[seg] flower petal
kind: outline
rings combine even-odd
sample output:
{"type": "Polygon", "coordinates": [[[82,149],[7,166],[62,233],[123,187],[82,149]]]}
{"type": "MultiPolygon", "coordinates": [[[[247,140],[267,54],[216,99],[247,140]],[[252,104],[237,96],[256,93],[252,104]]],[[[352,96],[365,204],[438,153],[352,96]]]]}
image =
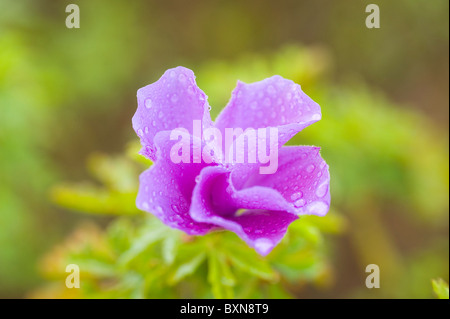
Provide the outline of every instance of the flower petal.
{"type": "MultiPolygon", "coordinates": [[[[278,169],[275,174],[267,175],[263,175],[256,173],[249,177],[244,186],[245,188],[259,186],[271,188],[278,191],[287,201],[291,202],[298,214],[310,214],[324,216],[328,212],[330,204],[330,177],[328,165],[321,157],[319,151],[320,147],[304,146],[285,146],[280,149],[279,158],[278,169]]],[[[232,174],[241,174],[241,171],[233,171],[232,174]]]]}
{"type": "MultiPolygon", "coordinates": [[[[136,202],[138,208],[144,211],[149,212],[157,216],[162,222],[171,227],[180,229],[191,235],[198,235],[205,234],[215,227],[214,225],[199,223],[192,219],[189,214],[189,208],[191,204],[191,197],[195,184],[196,177],[207,164],[203,162],[199,163],[193,163],[191,153],[190,163],[173,163],[170,157],[173,145],[178,142],[170,140],[170,132],[159,132],[155,138],[155,143],[157,147],[158,159],[154,165],[140,175],[140,183],[139,190],[136,202]]],[[[192,148],[192,138],[188,144],[192,148]]]]}
{"type": "Polygon", "coordinates": [[[264,187],[254,187],[239,191],[233,188],[230,182],[229,173],[225,167],[205,167],[200,174],[200,180],[194,189],[190,213],[191,217],[198,222],[217,225],[234,232],[261,255],[266,255],[277,245],[284,235],[290,223],[298,218],[291,206],[277,191],[264,187]]]}
{"type": "Polygon", "coordinates": [[[249,84],[238,81],[236,88],[232,91],[232,96],[228,104],[219,115],[215,123],[216,127],[224,134],[225,128],[240,128],[244,129],[251,128],[278,127],[280,136],[279,138],[280,146],[287,142],[291,137],[307,126],[321,119],[321,115],[320,106],[316,103],[302,91],[300,85],[276,75],[261,81],[249,84]]]}
{"type": "MultiPolygon", "coordinates": [[[[321,113],[320,106],[304,93],[299,85],[280,76],[273,76],[262,81],[248,84],[239,81],[226,108],[220,113],[215,123],[216,128],[220,130],[226,141],[226,129],[234,128],[249,129],[270,128],[275,129],[276,141],[268,129],[265,137],[261,145],[266,149],[260,150],[260,136],[258,131],[258,146],[256,153],[268,151],[275,147],[280,148],[299,131],[321,119],[321,113]]],[[[251,174],[260,169],[259,157],[256,163],[233,163],[235,170],[240,170],[244,173],[251,174]]],[[[246,174],[234,174],[233,182],[237,188],[241,188],[247,178],[246,174]]],[[[249,154],[246,142],[243,147],[236,147],[236,140],[231,146],[235,153],[249,154]]]]}
{"type": "Polygon", "coordinates": [[[152,160],[156,160],[156,148],[153,139],[158,132],[178,128],[185,128],[193,135],[193,121],[198,120],[202,121],[202,127],[212,127],[212,122],[209,113],[209,107],[206,94],[196,85],[194,73],[189,69],[182,67],[177,67],[172,69],[167,70],[159,80],[138,90],[137,94],[138,106],[137,110],[132,120],[133,127],[140,139],[143,147],[141,153],[152,160]]]}

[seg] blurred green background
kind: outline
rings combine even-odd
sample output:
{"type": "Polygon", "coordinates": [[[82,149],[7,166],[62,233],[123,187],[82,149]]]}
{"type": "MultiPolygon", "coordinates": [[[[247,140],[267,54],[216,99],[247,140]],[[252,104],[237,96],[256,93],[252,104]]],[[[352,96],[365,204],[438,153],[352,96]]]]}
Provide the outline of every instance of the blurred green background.
{"type": "Polygon", "coordinates": [[[449,112],[449,4],[447,0],[349,1],[133,1],[0,1],[0,297],[127,298],[203,297],[390,298],[434,298],[431,280],[441,278],[448,282],[449,264],[448,194],[449,190],[448,126],[449,112]],[[131,128],[131,118],[136,109],[136,90],[158,79],[166,69],[180,65],[191,68],[209,99],[214,118],[227,101],[238,78],[249,83],[276,74],[294,80],[322,107],[323,119],[294,137],[290,144],[320,145],[332,175],[332,211],[324,218],[305,217],[291,226],[288,235],[266,260],[254,255],[235,235],[223,232],[194,239],[166,228],[149,215],[140,213],[134,206],[138,174],[151,164],[137,155],[137,138],[131,128]],[[82,273],[81,289],[65,289],[65,265],[79,263],[82,273]],[[365,6],[371,2],[380,5],[381,29],[365,28],[365,6]],[[374,263],[381,267],[381,289],[365,288],[365,266],[374,263]],[[71,2],[80,6],[81,28],[66,29],[66,6],[71,2]]]}

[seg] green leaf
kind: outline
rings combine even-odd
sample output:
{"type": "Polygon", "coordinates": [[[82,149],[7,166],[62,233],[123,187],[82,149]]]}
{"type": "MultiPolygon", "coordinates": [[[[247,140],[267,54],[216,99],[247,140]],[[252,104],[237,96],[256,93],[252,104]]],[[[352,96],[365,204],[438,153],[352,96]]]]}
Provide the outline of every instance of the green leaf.
{"type": "Polygon", "coordinates": [[[448,284],[442,279],[440,278],[436,280],[432,280],[432,286],[435,293],[439,299],[449,299],[449,289],[448,284]]]}
{"type": "Polygon", "coordinates": [[[189,259],[188,261],[184,262],[179,266],[177,268],[173,275],[172,274],[169,278],[169,284],[173,285],[177,283],[181,280],[190,275],[193,274],[205,259],[206,255],[205,252],[200,252],[200,253],[189,259]]]}
{"type": "Polygon", "coordinates": [[[136,192],[127,193],[111,192],[105,189],[92,186],[93,185],[86,185],[58,186],[52,189],[50,196],[53,202],[63,207],[80,212],[99,215],[138,215],[143,213],[136,208],[135,202],[136,200],[136,192]]]}
{"type": "Polygon", "coordinates": [[[162,243],[161,248],[162,256],[165,263],[165,264],[170,265],[174,262],[176,255],[178,247],[178,236],[175,234],[171,236],[167,236],[162,243]]]}
{"type": "Polygon", "coordinates": [[[161,227],[158,229],[154,229],[150,231],[144,232],[141,236],[134,240],[129,250],[122,254],[118,260],[118,264],[124,266],[129,264],[133,260],[149,248],[153,244],[161,240],[165,237],[167,232],[165,228],[161,227]]]}
{"type": "Polygon", "coordinates": [[[276,272],[271,268],[269,263],[264,259],[259,256],[256,252],[249,248],[242,245],[236,244],[227,243],[225,247],[227,248],[226,256],[232,261],[232,264],[238,267],[242,270],[250,274],[266,280],[275,280],[277,276],[276,272]]]}
{"type": "Polygon", "coordinates": [[[208,255],[208,281],[212,287],[212,292],[215,298],[220,298],[218,299],[227,298],[233,298],[233,287],[235,283],[235,279],[229,267],[223,254],[216,251],[211,251],[208,255]]]}

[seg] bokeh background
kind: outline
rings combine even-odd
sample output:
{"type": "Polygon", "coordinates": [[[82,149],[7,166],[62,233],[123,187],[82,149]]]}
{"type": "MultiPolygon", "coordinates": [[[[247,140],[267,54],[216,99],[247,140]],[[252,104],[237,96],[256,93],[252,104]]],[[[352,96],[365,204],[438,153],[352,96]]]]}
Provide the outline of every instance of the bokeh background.
{"type": "Polygon", "coordinates": [[[431,279],[448,279],[449,271],[449,188],[448,130],[449,118],[449,4],[447,0],[349,1],[316,0],[312,1],[26,1],[0,0],[0,298],[67,298],[264,297],[323,298],[434,298],[431,279]],[[277,73],[302,85],[303,90],[321,105],[324,119],[297,135],[290,144],[319,145],[332,173],[332,211],[324,218],[305,218],[293,224],[283,242],[265,259],[256,256],[234,234],[224,233],[192,238],[166,228],[150,216],[139,212],[134,206],[138,174],[151,164],[136,154],[139,146],[130,122],[136,108],[136,90],[158,79],[166,69],[180,65],[193,69],[199,85],[209,97],[213,117],[226,104],[237,79],[252,83],[277,73]],[[66,264],[77,263],[82,271],[81,289],[67,289],[64,285],[66,264]],[[381,29],[365,28],[365,5],[374,2],[381,8],[381,29]],[[365,288],[365,265],[374,263],[381,267],[381,289],[365,288]],[[81,29],[67,29],[65,7],[72,2],[80,6],[81,29]]]}

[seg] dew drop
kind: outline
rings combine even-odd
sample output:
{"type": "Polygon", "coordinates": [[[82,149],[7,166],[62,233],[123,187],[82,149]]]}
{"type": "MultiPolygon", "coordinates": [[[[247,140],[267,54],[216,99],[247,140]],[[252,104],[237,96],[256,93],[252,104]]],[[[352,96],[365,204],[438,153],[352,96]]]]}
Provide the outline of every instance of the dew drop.
{"type": "Polygon", "coordinates": [[[276,91],[276,90],[273,85],[269,85],[267,88],[267,90],[268,94],[273,95],[275,95],[276,91]]]}
{"type": "Polygon", "coordinates": [[[320,120],[321,119],[321,115],[316,113],[317,114],[312,115],[311,119],[314,120],[320,120]]]}
{"type": "Polygon", "coordinates": [[[178,78],[179,82],[184,83],[186,82],[186,76],[183,74],[179,74],[178,78]]]}
{"type": "Polygon", "coordinates": [[[294,201],[303,197],[303,194],[300,190],[299,192],[293,193],[291,196],[291,200],[294,201]]]}
{"type": "Polygon", "coordinates": [[[162,118],[163,116],[163,112],[161,111],[159,111],[158,116],[158,118],[162,118]]]}
{"type": "Polygon", "coordinates": [[[245,231],[243,232],[250,233],[252,232],[252,228],[250,227],[245,227],[243,230],[245,231]]]}
{"type": "Polygon", "coordinates": [[[306,171],[306,172],[310,173],[314,171],[315,167],[313,164],[311,164],[307,166],[306,171]]]}
{"type": "Polygon", "coordinates": [[[148,210],[149,208],[149,204],[147,202],[143,202],[143,204],[142,205],[145,210],[148,210]]]}
{"type": "Polygon", "coordinates": [[[295,207],[300,208],[304,206],[305,204],[305,200],[303,199],[299,199],[295,201],[294,204],[295,207]]]}
{"type": "Polygon", "coordinates": [[[142,129],[138,129],[138,133],[137,131],[138,136],[142,137],[143,136],[143,132],[142,129]]]}
{"type": "Polygon", "coordinates": [[[151,99],[147,99],[146,101],[145,99],[145,106],[148,110],[149,109],[152,107],[152,101],[151,99]]]}
{"type": "Polygon", "coordinates": [[[316,191],[316,195],[321,198],[325,196],[327,194],[328,190],[328,182],[325,182],[318,186],[318,187],[316,191]]]}

